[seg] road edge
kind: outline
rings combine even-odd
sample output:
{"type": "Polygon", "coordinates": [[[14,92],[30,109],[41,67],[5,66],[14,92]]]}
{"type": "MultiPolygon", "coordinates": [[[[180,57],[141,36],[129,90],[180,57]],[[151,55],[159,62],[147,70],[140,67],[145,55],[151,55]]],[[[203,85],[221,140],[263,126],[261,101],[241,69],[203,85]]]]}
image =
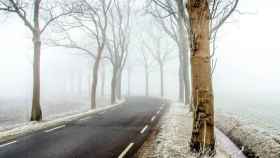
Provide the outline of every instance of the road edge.
{"type": "Polygon", "coordinates": [[[8,130],[0,132],[0,144],[10,141],[20,136],[26,135],[31,133],[34,132],[62,125],[82,118],[87,117],[91,115],[96,114],[99,112],[105,111],[115,107],[123,105],[126,101],[125,97],[121,100],[120,100],[115,104],[108,105],[104,107],[96,109],[91,109],[85,112],[74,114],[69,115],[56,118],[52,120],[48,120],[44,121],[44,120],[39,122],[33,121],[28,124],[8,130]]]}

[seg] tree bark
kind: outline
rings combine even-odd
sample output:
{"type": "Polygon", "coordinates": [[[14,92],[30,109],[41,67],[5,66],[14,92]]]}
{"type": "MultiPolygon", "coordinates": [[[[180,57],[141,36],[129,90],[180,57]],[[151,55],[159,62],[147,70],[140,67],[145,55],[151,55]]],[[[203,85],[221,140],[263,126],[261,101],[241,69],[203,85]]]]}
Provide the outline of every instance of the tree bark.
{"type": "Polygon", "coordinates": [[[99,48],[98,47],[96,59],[94,64],[93,71],[92,87],[91,90],[91,108],[94,109],[96,108],[96,94],[97,90],[98,78],[98,73],[101,57],[103,49],[103,47],[99,48]]]}
{"type": "Polygon", "coordinates": [[[160,87],[161,85],[160,93],[161,97],[164,97],[164,67],[162,63],[158,64],[160,65],[160,87]]]}
{"type": "Polygon", "coordinates": [[[31,117],[31,121],[38,121],[42,120],[42,114],[40,102],[40,65],[41,45],[40,33],[39,22],[39,14],[40,4],[40,0],[36,0],[34,6],[34,23],[33,38],[34,52],[33,71],[33,89],[32,106],[31,117]]]}
{"type": "Polygon", "coordinates": [[[213,96],[212,89],[211,72],[210,63],[209,32],[209,8],[207,0],[188,0],[187,6],[187,10],[189,14],[190,18],[191,30],[192,35],[191,40],[192,40],[191,49],[192,53],[191,57],[192,75],[192,82],[194,107],[194,111],[193,128],[191,142],[190,146],[193,151],[212,154],[215,150],[214,127],[214,121],[213,96]]]}

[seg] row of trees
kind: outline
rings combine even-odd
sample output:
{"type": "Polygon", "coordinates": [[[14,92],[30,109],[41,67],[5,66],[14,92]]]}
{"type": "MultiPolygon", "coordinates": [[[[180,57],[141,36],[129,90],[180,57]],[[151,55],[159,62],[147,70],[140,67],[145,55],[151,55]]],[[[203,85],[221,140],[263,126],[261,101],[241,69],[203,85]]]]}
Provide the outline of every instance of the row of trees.
{"type": "Polygon", "coordinates": [[[237,7],[239,0],[175,0],[171,1],[167,0],[148,0],[147,5],[147,12],[151,14],[169,36],[172,39],[177,43],[180,60],[180,70],[179,75],[181,87],[185,87],[184,92],[181,88],[179,91],[181,100],[183,100],[182,95],[183,92],[185,93],[184,102],[191,105],[191,111],[193,111],[193,125],[192,136],[190,146],[193,151],[205,153],[205,152],[212,153],[214,152],[215,145],[214,130],[214,116],[212,76],[215,66],[215,61],[213,58],[215,51],[215,40],[220,27],[221,27],[232,14],[237,7]]]}
{"type": "Polygon", "coordinates": [[[82,0],[64,1],[60,0],[46,1],[36,0],[32,1],[26,0],[0,0],[0,11],[6,15],[13,14],[20,18],[23,22],[24,26],[28,28],[32,34],[32,39],[34,51],[33,62],[33,90],[32,103],[31,120],[41,121],[42,117],[42,114],[40,102],[40,71],[42,38],[48,45],[55,46],[66,47],[66,48],[79,50],[79,53],[86,54],[95,61],[92,67],[91,107],[96,109],[96,95],[98,80],[98,73],[101,61],[106,58],[110,61],[113,67],[112,92],[111,102],[114,103],[116,101],[116,97],[120,98],[121,74],[127,57],[130,38],[130,30],[131,24],[130,19],[132,3],[131,0],[122,1],[120,0],[82,0]],[[44,35],[45,31],[51,33],[56,32],[53,39],[50,34],[44,35]],[[109,55],[104,55],[104,50],[107,50],[109,55]],[[73,37],[79,33],[79,37],[73,37]],[[81,37],[87,40],[81,40],[81,37]]]}

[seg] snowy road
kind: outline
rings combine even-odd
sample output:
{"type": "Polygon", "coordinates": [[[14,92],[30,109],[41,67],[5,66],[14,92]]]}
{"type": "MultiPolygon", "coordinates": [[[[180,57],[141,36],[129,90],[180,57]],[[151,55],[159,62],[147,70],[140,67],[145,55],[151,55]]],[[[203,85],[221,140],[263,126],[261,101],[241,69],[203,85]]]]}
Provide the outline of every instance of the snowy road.
{"type": "Polygon", "coordinates": [[[0,157],[15,158],[90,158],[95,157],[99,158],[124,157],[130,157],[142,144],[153,126],[155,125],[167,106],[167,103],[163,103],[160,99],[137,97],[132,98],[128,98],[126,102],[122,105],[111,109],[73,122],[30,134],[8,142],[0,144],[0,157]]]}

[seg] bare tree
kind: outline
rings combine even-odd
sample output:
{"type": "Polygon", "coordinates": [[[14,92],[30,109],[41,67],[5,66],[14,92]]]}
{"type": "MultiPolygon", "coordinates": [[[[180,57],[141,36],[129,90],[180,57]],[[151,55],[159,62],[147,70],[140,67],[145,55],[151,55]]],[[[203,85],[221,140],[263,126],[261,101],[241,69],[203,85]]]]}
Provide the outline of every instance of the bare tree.
{"type": "Polygon", "coordinates": [[[185,12],[180,12],[180,6],[182,1],[178,0],[173,1],[167,0],[161,0],[163,1],[156,0],[155,0],[148,1],[147,10],[147,12],[153,16],[155,20],[169,37],[176,43],[178,48],[179,66],[178,72],[179,86],[179,99],[180,101],[184,101],[186,105],[190,103],[190,89],[189,66],[189,60],[190,60],[187,52],[189,51],[188,46],[186,34],[186,30],[184,22],[184,16],[185,15],[181,14],[185,12]]]}
{"type": "Polygon", "coordinates": [[[150,34],[150,35],[152,38],[153,43],[154,47],[151,46],[144,42],[145,43],[143,43],[146,48],[152,56],[157,63],[159,67],[160,71],[160,96],[163,97],[164,97],[164,78],[164,72],[165,66],[167,61],[170,60],[170,55],[172,52],[171,50],[166,47],[162,47],[167,44],[163,43],[165,42],[163,38],[159,36],[157,36],[150,34]]]}
{"type": "Polygon", "coordinates": [[[131,15],[131,0],[127,0],[126,2],[122,2],[118,0],[115,0],[113,6],[110,11],[110,26],[112,35],[111,39],[107,41],[107,46],[109,55],[108,57],[113,67],[113,73],[111,83],[111,103],[115,103],[116,101],[116,96],[119,100],[121,97],[121,90],[122,74],[124,67],[125,66],[128,54],[128,50],[130,39],[131,15]]]}
{"type": "Polygon", "coordinates": [[[148,49],[146,49],[147,45],[146,47],[147,43],[146,45],[145,40],[142,40],[142,44],[143,42],[142,46],[144,46],[141,52],[141,54],[143,57],[143,63],[145,71],[145,96],[149,96],[150,95],[149,92],[150,91],[149,88],[150,87],[149,84],[150,73],[153,62],[152,58],[151,57],[149,51],[150,51],[149,47],[148,49]]]}
{"type": "Polygon", "coordinates": [[[45,3],[40,0],[29,1],[27,0],[0,0],[0,11],[3,11],[7,13],[12,13],[18,16],[23,22],[26,27],[31,31],[32,35],[32,39],[34,51],[33,64],[33,88],[32,105],[31,120],[38,121],[42,120],[42,114],[40,102],[40,81],[41,47],[41,37],[50,24],[57,20],[59,18],[66,15],[70,14],[71,10],[66,12],[58,8],[59,4],[58,2],[50,3],[45,3]],[[32,12],[29,14],[27,13],[32,12]],[[41,26],[42,23],[42,28],[41,26]]]}
{"type": "Polygon", "coordinates": [[[102,57],[107,39],[108,20],[109,16],[109,11],[113,0],[79,0],[74,2],[73,6],[75,6],[75,10],[76,14],[72,15],[70,19],[66,22],[58,23],[63,32],[65,36],[61,42],[53,41],[52,42],[55,46],[59,46],[79,50],[79,52],[87,55],[94,60],[94,64],[92,70],[91,96],[91,107],[92,109],[96,108],[96,96],[98,80],[98,73],[99,67],[102,57]],[[88,39],[88,43],[81,43],[74,40],[71,35],[71,31],[75,30],[84,34],[86,39],[88,39]]]}

